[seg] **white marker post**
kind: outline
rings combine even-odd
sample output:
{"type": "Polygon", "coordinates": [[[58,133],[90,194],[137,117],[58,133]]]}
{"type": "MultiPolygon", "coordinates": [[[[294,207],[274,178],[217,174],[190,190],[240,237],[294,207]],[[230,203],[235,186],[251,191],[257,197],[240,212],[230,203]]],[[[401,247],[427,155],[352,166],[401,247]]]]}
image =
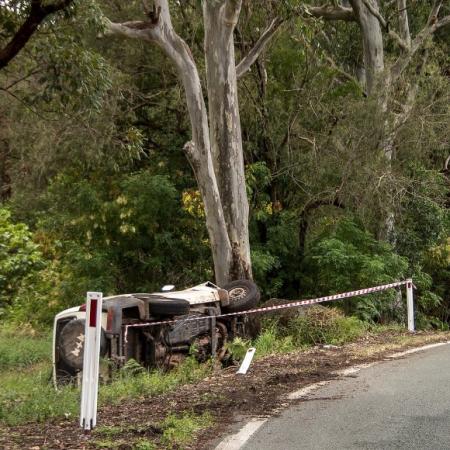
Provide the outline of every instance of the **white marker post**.
{"type": "Polygon", "coordinates": [[[246,374],[252,361],[256,349],[252,347],[248,349],[243,361],[239,369],[236,373],[239,374],[246,374]]]}
{"type": "Polygon", "coordinates": [[[99,371],[100,342],[101,338],[102,292],[88,292],[86,306],[85,337],[83,367],[81,404],[80,421],[80,426],[86,431],[92,430],[96,425],[97,406],[99,371]]]}
{"type": "Polygon", "coordinates": [[[413,291],[413,284],[412,279],[407,279],[406,285],[407,297],[407,313],[408,331],[413,332],[415,331],[414,316],[414,312],[413,291]]]}

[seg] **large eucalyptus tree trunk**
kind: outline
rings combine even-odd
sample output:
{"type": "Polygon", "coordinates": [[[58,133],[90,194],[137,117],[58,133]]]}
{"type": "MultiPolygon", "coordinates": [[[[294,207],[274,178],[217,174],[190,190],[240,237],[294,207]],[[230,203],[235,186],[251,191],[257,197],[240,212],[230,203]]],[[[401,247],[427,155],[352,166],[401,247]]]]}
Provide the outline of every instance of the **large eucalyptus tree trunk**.
{"type": "Polygon", "coordinates": [[[366,90],[368,95],[372,95],[379,85],[382,84],[382,76],[384,69],[384,60],[383,37],[381,26],[379,21],[372,11],[370,11],[367,5],[370,5],[374,11],[378,11],[378,4],[377,0],[366,0],[366,3],[362,0],[350,0],[356,19],[359,24],[361,31],[361,35],[363,47],[363,55],[366,83],[366,90]]]}
{"type": "Polygon", "coordinates": [[[242,0],[202,0],[205,31],[205,55],[207,70],[207,87],[209,103],[209,115],[205,104],[198,69],[188,45],[176,32],[172,25],[168,0],[153,0],[153,9],[145,8],[150,20],[119,23],[106,22],[106,33],[142,40],[157,44],[175,65],[184,88],[193,138],[183,147],[195,174],[204,205],[208,232],[214,263],[216,281],[220,286],[234,279],[252,277],[248,228],[249,208],[246,192],[244,163],[237,86],[237,73],[243,77],[282,22],[276,19],[269,25],[248,55],[244,57],[236,68],[233,33],[240,13],[242,0]]]}
{"type": "Polygon", "coordinates": [[[206,222],[214,264],[216,281],[220,286],[230,280],[230,269],[232,258],[231,246],[224,215],[212,158],[209,131],[208,117],[198,70],[189,47],[175,31],[172,25],[169,8],[167,0],[157,0],[154,4],[154,9],[150,16],[151,20],[147,22],[136,21],[119,24],[109,22],[108,27],[108,33],[139,39],[157,44],[175,65],[184,88],[191,126],[192,138],[184,147],[185,152],[194,172],[202,198],[205,210],[206,222]]]}
{"type": "Polygon", "coordinates": [[[211,149],[226,224],[232,250],[232,258],[230,262],[229,272],[232,279],[251,278],[251,269],[248,224],[249,205],[246,193],[245,174],[237,86],[237,79],[233,32],[239,16],[242,0],[221,0],[215,1],[203,0],[203,11],[205,35],[205,53],[211,149]]]}

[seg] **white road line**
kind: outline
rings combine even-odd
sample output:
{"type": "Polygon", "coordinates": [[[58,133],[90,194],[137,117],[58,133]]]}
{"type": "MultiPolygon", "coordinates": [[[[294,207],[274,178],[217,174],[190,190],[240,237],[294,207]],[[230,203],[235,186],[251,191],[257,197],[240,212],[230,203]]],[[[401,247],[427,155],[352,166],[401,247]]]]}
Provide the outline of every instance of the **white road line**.
{"type": "Polygon", "coordinates": [[[229,436],[218,445],[214,450],[239,450],[250,438],[268,419],[267,418],[261,419],[254,418],[249,421],[240,431],[233,435],[229,436]]]}
{"type": "MultiPolygon", "coordinates": [[[[225,438],[214,450],[239,450],[250,438],[269,418],[252,418],[249,422],[244,425],[238,432],[225,438]]],[[[312,384],[304,387],[287,395],[287,400],[296,400],[304,398],[310,393],[336,380],[328,380],[312,384]]],[[[427,345],[392,354],[387,356],[386,358],[393,359],[405,356],[411,354],[441,346],[450,344],[450,341],[446,341],[427,345]]],[[[370,363],[357,365],[331,373],[342,376],[354,374],[359,372],[360,370],[368,368],[382,362],[380,361],[370,363]]]]}
{"type": "Polygon", "coordinates": [[[316,390],[322,386],[323,386],[330,383],[330,381],[320,381],[322,382],[315,383],[307,386],[299,390],[290,393],[287,397],[290,400],[295,400],[300,399],[306,396],[313,391],[316,390]]]}
{"type": "Polygon", "coordinates": [[[333,372],[333,374],[340,376],[345,376],[352,375],[359,372],[360,370],[368,368],[373,366],[379,362],[372,362],[374,363],[370,363],[358,365],[344,369],[333,372]]]}
{"type": "Polygon", "coordinates": [[[427,345],[420,347],[407,350],[403,352],[396,353],[386,356],[389,358],[398,358],[410,354],[430,349],[441,346],[450,344],[450,341],[446,341],[448,342],[443,342],[432,344],[427,345]]]}

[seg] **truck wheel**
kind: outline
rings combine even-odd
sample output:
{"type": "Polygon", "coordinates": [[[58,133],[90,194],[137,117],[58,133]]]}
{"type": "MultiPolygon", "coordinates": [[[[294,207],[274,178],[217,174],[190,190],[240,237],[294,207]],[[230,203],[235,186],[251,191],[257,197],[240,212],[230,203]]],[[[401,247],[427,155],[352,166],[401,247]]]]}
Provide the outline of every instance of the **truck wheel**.
{"type": "Polygon", "coordinates": [[[256,284],[248,280],[236,280],[225,285],[223,288],[228,291],[230,304],[222,308],[224,312],[241,312],[255,307],[259,301],[260,297],[260,293],[256,284]]]}
{"type": "MultiPolygon", "coordinates": [[[[75,319],[68,322],[62,329],[59,337],[58,348],[59,355],[64,363],[71,369],[77,370],[81,370],[83,367],[85,333],[85,319],[75,319]]],[[[102,328],[101,333],[100,353],[102,357],[106,354],[107,346],[106,336],[102,328]]]]}
{"type": "Polygon", "coordinates": [[[151,315],[160,316],[165,316],[184,315],[189,313],[190,309],[190,304],[187,300],[179,299],[155,298],[148,298],[149,311],[151,315]]]}

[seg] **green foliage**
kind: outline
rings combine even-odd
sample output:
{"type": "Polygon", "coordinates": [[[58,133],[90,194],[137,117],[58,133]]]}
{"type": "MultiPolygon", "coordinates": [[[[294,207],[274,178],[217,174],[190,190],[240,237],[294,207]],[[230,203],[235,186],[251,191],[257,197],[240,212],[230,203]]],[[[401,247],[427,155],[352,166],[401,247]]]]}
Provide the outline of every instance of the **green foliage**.
{"type": "Polygon", "coordinates": [[[237,361],[242,361],[244,358],[247,351],[249,347],[249,342],[239,337],[237,337],[232,340],[234,341],[227,342],[227,343],[226,347],[228,352],[232,355],[233,359],[237,361]]]}
{"type": "Polygon", "coordinates": [[[9,211],[0,207],[0,314],[3,307],[10,304],[18,288],[24,277],[43,267],[43,260],[42,255],[37,244],[33,242],[32,235],[27,225],[20,223],[14,223],[11,219],[11,215],[9,211]]]}
{"type": "MultiPolygon", "coordinates": [[[[5,247],[0,247],[0,308],[5,308],[9,320],[32,323],[34,327],[49,325],[56,311],[82,302],[86,291],[96,289],[108,293],[155,290],[167,282],[183,287],[214,276],[202,205],[191,168],[181,148],[191,137],[189,118],[177,71],[157,47],[138,41],[104,36],[106,16],[119,22],[143,16],[140,2],[129,2],[117,8],[114,2],[75,1],[68,9],[47,19],[20,54],[0,74],[0,154],[0,191],[14,218],[0,218],[14,228],[23,251],[4,256],[5,247]]],[[[448,196],[448,175],[441,170],[448,153],[449,81],[445,73],[449,41],[441,31],[426,46],[427,59],[415,59],[393,89],[386,111],[375,96],[366,97],[356,78],[363,64],[361,33],[357,24],[340,21],[304,20],[298,13],[305,3],[294,0],[271,2],[256,0],[241,10],[236,51],[239,60],[275,16],[287,19],[238,87],[247,187],[250,206],[251,252],[255,279],[266,297],[301,298],[368,286],[412,275],[420,279],[430,274],[433,282],[417,292],[420,313],[442,323],[450,320],[449,268],[434,252],[449,237],[448,196]],[[390,210],[395,211],[395,249],[381,242],[383,223],[390,210]],[[419,87],[405,123],[394,124],[408,97],[408,85],[419,87]],[[389,163],[381,149],[387,129],[395,129],[394,158],[389,163]],[[424,62],[423,72],[414,66],[424,62]]],[[[171,7],[173,25],[191,48],[202,78],[204,73],[201,1],[171,7]]],[[[395,291],[345,303],[346,310],[368,320],[385,321],[403,315],[395,291]]],[[[7,44],[26,16],[30,4],[13,1],[14,9],[2,8],[0,15],[1,43],[7,44]]],[[[417,33],[427,20],[430,5],[425,2],[408,11],[412,33],[417,33]]],[[[386,67],[399,54],[392,41],[385,44],[386,67]]],[[[395,16],[395,4],[382,6],[384,17],[395,16]]]]}
{"type": "Polygon", "coordinates": [[[286,353],[298,348],[294,342],[294,336],[288,334],[284,335],[275,324],[273,324],[264,329],[264,330],[255,340],[254,344],[257,350],[257,356],[261,357],[275,353],[286,353]]]}
{"type": "Polygon", "coordinates": [[[298,237],[298,218],[293,211],[280,211],[274,212],[272,208],[272,214],[263,221],[252,220],[251,224],[253,240],[252,251],[252,260],[255,280],[267,297],[283,296],[296,298],[298,292],[299,258],[300,260],[298,237]]]}
{"type": "MultiPolygon", "coordinates": [[[[56,391],[51,380],[51,344],[50,333],[37,333],[29,327],[19,328],[8,326],[0,331],[0,423],[12,426],[32,421],[40,422],[53,418],[73,418],[79,413],[79,389],[69,386],[60,388],[56,391]]],[[[212,368],[211,364],[199,364],[193,357],[189,357],[176,369],[168,373],[154,371],[149,373],[136,363],[131,360],[110,384],[102,385],[99,391],[99,404],[119,404],[126,399],[159,394],[170,391],[183,384],[195,382],[211,373],[212,368]]]]}
{"type": "MultiPolygon", "coordinates": [[[[350,220],[342,220],[335,224],[324,227],[324,231],[311,242],[304,263],[302,284],[307,292],[317,296],[348,291],[387,283],[400,280],[406,277],[408,266],[408,259],[398,256],[387,243],[378,241],[362,228],[350,220]]],[[[346,311],[355,313],[365,320],[379,320],[390,316],[394,313],[396,296],[395,291],[387,291],[372,296],[348,300],[345,304],[346,311]]]]}
{"type": "Polygon", "coordinates": [[[449,212],[445,208],[446,198],[450,191],[448,183],[443,175],[435,170],[427,170],[423,165],[416,163],[409,164],[408,168],[417,188],[411,191],[402,200],[402,211],[399,220],[397,249],[400,253],[408,257],[410,261],[416,263],[421,260],[424,252],[441,242],[448,232],[449,212]]]}
{"type": "Polygon", "coordinates": [[[6,310],[6,320],[20,326],[24,324],[29,324],[35,329],[46,328],[52,325],[54,316],[68,305],[81,304],[81,296],[75,303],[72,298],[67,298],[63,287],[71,280],[71,274],[61,268],[61,264],[57,259],[51,262],[47,262],[46,267],[38,271],[35,271],[27,275],[20,284],[10,306],[6,310]]]}
{"type": "Polygon", "coordinates": [[[367,328],[367,325],[356,317],[345,317],[342,312],[334,308],[327,308],[320,306],[314,306],[306,309],[305,314],[294,318],[289,321],[286,328],[283,333],[291,337],[295,346],[325,344],[340,345],[354,340],[358,337],[362,335],[367,328]]]}
{"type": "Polygon", "coordinates": [[[304,309],[299,316],[295,313],[281,320],[277,318],[271,318],[263,320],[262,333],[252,342],[236,338],[226,347],[236,361],[242,361],[248,349],[252,346],[256,348],[255,358],[260,358],[272,354],[286,353],[313,345],[324,344],[340,345],[353,341],[362,335],[369,328],[366,323],[355,317],[346,317],[343,312],[335,308],[329,308],[321,306],[314,306],[304,309]]]}
{"type": "Polygon", "coordinates": [[[56,391],[50,381],[50,364],[40,364],[18,371],[17,369],[0,372],[0,423],[11,426],[17,425],[31,421],[40,422],[53,418],[76,417],[79,411],[79,391],[69,387],[56,391]]]}
{"type": "Polygon", "coordinates": [[[192,413],[185,413],[180,416],[173,414],[168,415],[161,425],[163,430],[163,435],[162,439],[164,444],[171,448],[179,448],[190,443],[199,431],[212,425],[213,421],[210,414],[206,412],[200,415],[196,415],[192,413]]]}
{"type": "Polygon", "coordinates": [[[126,369],[121,371],[116,377],[112,383],[104,386],[100,389],[99,396],[101,403],[107,403],[118,404],[126,398],[130,398],[144,396],[150,396],[163,393],[171,390],[180,385],[194,382],[203,378],[210,373],[212,368],[209,364],[199,364],[193,357],[189,357],[175,369],[167,373],[156,371],[147,372],[147,371],[136,370],[136,364],[131,362],[126,369]],[[129,369],[133,366],[133,370],[129,369]]]}
{"type": "Polygon", "coordinates": [[[14,327],[10,325],[4,325],[0,332],[0,371],[24,368],[40,362],[49,362],[51,353],[51,339],[50,332],[40,335],[31,328],[26,326],[18,327],[14,327]]]}
{"type": "Polygon", "coordinates": [[[136,450],[156,450],[157,448],[154,444],[144,439],[140,439],[133,444],[133,449],[136,450]]]}
{"type": "MultiPolygon", "coordinates": [[[[29,321],[35,325],[50,324],[55,313],[64,308],[82,303],[86,292],[90,290],[99,290],[105,293],[155,291],[168,282],[181,286],[197,283],[199,279],[211,279],[210,258],[207,242],[202,241],[205,232],[203,223],[198,229],[197,240],[193,240],[193,228],[188,225],[195,220],[181,208],[180,196],[171,180],[166,175],[153,175],[145,170],[121,177],[117,180],[113,177],[80,179],[69,171],[55,178],[46,195],[45,202],[52,211],[52,215],[39,219],[37,237],[51,262],[39,270],[32,271],[24,264],[16,277],[27,275],[22,284],[15,283],[15,295],[8,313],[10,319],[19,322],[29,321]]],[[[34,262],[41,255],[37,252],[30,254],[34,262]]],[[[29,248],[35,249],[29,233],[29,248]]]]}

